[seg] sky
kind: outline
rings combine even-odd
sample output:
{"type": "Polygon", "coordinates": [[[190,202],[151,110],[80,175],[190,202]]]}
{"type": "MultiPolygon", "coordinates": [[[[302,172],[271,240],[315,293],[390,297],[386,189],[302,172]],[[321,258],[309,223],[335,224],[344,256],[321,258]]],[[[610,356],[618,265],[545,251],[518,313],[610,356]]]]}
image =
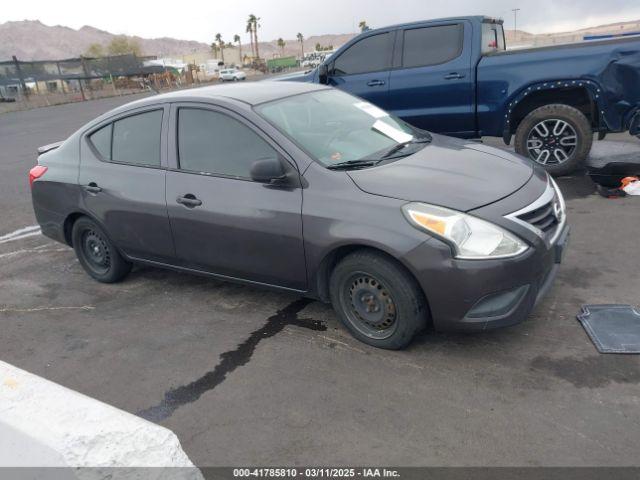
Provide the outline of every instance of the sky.
{"type": "Polygon", "coordinates": [[[260,40],[272,40],[278,38],[293,39],[298,31],[306,37],[318,34],[355,32],[360,21],[365,20],[372,28],[396,23],[451,16],[481,14],[505,19],[505,28],[512,29],[514,21],[512,9],[518,8],[518,29],[536,33],[563,31],[615,22],[640,19],[640,1],[636,0],[430,0],[209,0],[190,0],[185,2],[113,0],[101,2],[69,0],[62,2],[32,0],[28,2],[4,1],[0,12],[0,22],[23,20],[38,20],[47,25],[60,25],[77,28],[88,25],[118,34],[136,35],[147,38],[168,37],[210,43],[218,32],[229,42],[236,33],[249,40],[245,30],[247,16],[252,13],[261,18],[259,34],[260,40]]]}

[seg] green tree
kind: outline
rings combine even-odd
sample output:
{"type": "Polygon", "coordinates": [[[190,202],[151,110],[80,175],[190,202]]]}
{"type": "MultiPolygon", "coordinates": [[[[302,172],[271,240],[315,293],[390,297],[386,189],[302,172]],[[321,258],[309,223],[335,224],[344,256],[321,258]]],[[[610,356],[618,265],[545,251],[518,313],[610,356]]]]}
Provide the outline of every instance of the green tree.
{"type": "Polygon", "coordinates": [[[218,45],[214,42],[210,44],[210,46],[211,52],[215,59],[218,55],[218,45]]]}
{"type": "Polygon", "coordinates": [[[222,38],[222,37],[221,33],[217,33],[215,36],[215,40],[217,41],[220,51],[221,55],[221,59],[223,63],[225,62],[224,57],[224,50],[225,44],[222,38]]]}
{"type": "Polygon", "coordinates": [[[296,37],[298,41],[299,43],[300,41],[301,53],[301,59],[304,58],[304,38],[302,33],[297,33],[296,37]]]}
{"type": "Polygon", "coordinates": [[[92,57],[90,58],[103,57],[105,54],[104,48],[101,44],[95,43],[93,43],[89,45],[89,46],[86,50],[83,55],[85,57],[92,57]]]}
{"type": "Polygon", "coordinates": [[[365,32],[369,30],[370,30],[370,28],[364,20],[359,23],[359,27],[361,31],[361,32],[365,32]]]}
{"type": "Polygon", "coordinates": [[[284,48],[286,43],[285,42],[282,38],[278,38],[277,43],[278,46],[281,50],[281,56],[284,57],[284,48]]]}
{"type": "Polygon", "coordinates": [[[130,39],[123,35],[116,37],[112,39],[107,48],[109,55],[119,55],[132,54],[138,56],[141,54],[141,49],[139,44],[135,39],[130,39]]]}
{"type": "Polygon", "coordinates": [[[315,51],[321,51],[322,49],[322,47],[320,43],[316,43],[315,47],[315,51]]]}

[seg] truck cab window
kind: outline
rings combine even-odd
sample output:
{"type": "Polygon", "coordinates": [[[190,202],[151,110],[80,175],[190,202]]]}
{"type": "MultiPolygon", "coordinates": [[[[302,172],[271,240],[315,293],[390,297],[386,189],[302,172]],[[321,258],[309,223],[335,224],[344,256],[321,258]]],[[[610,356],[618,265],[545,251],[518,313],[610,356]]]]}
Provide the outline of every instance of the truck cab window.
{"type": "Polygon", "coordinates": [[[387,70],[391,68],[391,58],[392,38],[390,33],[383,33],[364,38],[351,46],[338,57],[335,60],[332,74],[340,76],[344,75],[359,74],[387,70]]]}
{"type": "Polygon", "coordinates": [[[404,34],[403,60],[402,64],[404,68],[408,68],[441,64],[450,61],[457,57],[462,53],[464,28],[462,24],[456,24],[452,25],[444,25],[406,30],[404,34]]]}

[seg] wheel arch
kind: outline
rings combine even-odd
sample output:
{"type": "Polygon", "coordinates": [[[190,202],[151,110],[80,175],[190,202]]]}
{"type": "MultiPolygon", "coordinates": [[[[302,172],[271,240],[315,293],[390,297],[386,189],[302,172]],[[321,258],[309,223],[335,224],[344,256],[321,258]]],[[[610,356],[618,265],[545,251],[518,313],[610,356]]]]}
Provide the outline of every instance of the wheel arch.
{"type": "Polygon", "coordinates": [[[315,277],[312,284],[315,286],[317,297],[324,302],[330,302],[329,291],[329,286],[331,273],[337,264],[348,255],[357,251],[368,251],[382,256],[395,264],[409,275],[414,281],[424,296],[429,314],[431,314],[427,295],[412,269],[401,260],[391,253],[378,246],[367,244],[363,242],[355,242],[336,246],[326,253],[320,262],[315,274],[315,277]]]}
{"type": "Polygon", "coordinates": [[[83,210],[75,210],[67,215],[63,224],[63,230],[65,242],[71,247],[73,247],[72,234],[73,226],[78,219],[82,217],[87,217],[101,228],[109,240],[118,250],[120,254],[126,257],[121,250],[113,240],[104,225],[96,218],[91,214],[83,210]]]}
{"type": "Polygon", "coordinates": [[[509,144],[512,136],[516,131],[520,123],[529,113],[542,106],[554,104],[561,104],[573,107],[580,111],[586,116],[594,131],[600,131],[604,132],[608,130],[604,114],[603,98],[601,94],[601,88],[597,83],[590,80],[557,80],[553,81],[535,83],[525,87],[512,96],[505,105],[503,136],[505,143],[509,144]]]}

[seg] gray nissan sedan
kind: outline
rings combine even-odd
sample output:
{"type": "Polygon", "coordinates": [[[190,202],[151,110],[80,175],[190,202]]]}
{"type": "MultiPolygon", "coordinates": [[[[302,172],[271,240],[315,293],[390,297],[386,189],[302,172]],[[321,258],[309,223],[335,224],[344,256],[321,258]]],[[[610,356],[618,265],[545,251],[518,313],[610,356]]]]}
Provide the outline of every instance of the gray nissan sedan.
{"type": "Polygon", "coordinates": [[[102,282],[122,281],[135,262],[287,290],[332,303],[343,323],[356,338],[375,347],[403,349],[419,331],[431,324],[437,330],[479,330],[514,324],[525,319],[553,282],[568,235],[564,200],[555,182],[541,169],[525,158],[480,144],[453,139],[419,130],[363,100],[325,86],[284,82],[259,82],[180,91],[139,100],[109,112],[86,125],[62,143],[39,148],[38,164],[30,172],[34,210],[43,234],[73,247],[82,266],[91,277],[102,282]]]}

